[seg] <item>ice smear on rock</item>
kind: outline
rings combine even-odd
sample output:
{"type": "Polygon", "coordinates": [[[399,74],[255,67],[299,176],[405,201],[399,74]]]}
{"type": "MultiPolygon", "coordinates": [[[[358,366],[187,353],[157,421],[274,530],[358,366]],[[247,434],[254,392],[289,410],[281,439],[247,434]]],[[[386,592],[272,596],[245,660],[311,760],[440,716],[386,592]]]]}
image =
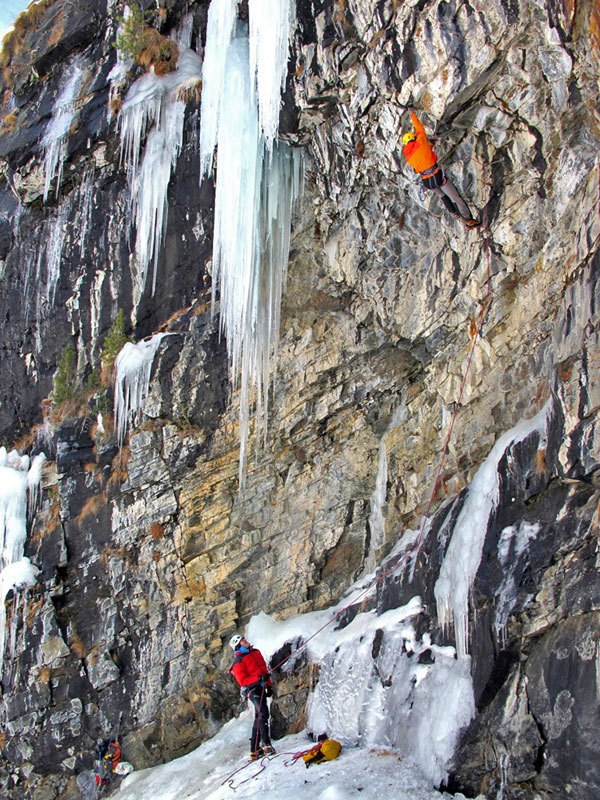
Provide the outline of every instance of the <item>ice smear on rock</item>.
{"type": "Polygon", "coordinates": [[[538,430],[541,435],[545,430],[552,403],[547,403],[540,413],[531,419],[523,421],[500,437],[474,477],[467,496],[453,529],[453,534],[447,549],[434,590],[437,604],[438,617],[443,626],[447,628],[454,622],[455,637],[459,659],[465,657],[468,652],[468,611],[470,591],[479,566],[490,516],[496,507],[499,497],[499,478],[498,469],[500,461],[508,449],[538,430]]]}
{"type": "Polygon", "coordinates": [[[24,550],[27,533],[27,517],[32,517],[38,500],[42,466],[46,459],[44,453],[38,454],[30,464],[29,456],[21,456],[15,449],[8,454],[5,448],[0,447],[0,600],[3,606],[0,615],[0,678],[2,673],[6,627],[6,617],[5,600],[11,590],[16,592],[28,587],[35,585],[39,571],[24,554],[24,550]]]}
{"type": "Polygon", "coordinates": [[[148,394],[150,380],[154,359],[159,346],[166,333],[159,333],[148,339],[143,340],[136,344],[130,342],[126,343],[119,353],[115,361],[115,385],[114,418],[115,427],[119,448],[123,444],[129,424],[130,415],[142,409],[145,400],[148,394]]]}
{"type": "Polygon", "coordinates": [[[52,179],[57,176],[55,193],[58,198],[62,177],[63,167],[67,154],[68,137],[77,111],[77,101],[79,93],[85,74],[85,65],[81,58],[77,57],[66,69],[62,85],[54,106],[53,115],[46,127],[42,140],[42,145],[45,151],[45,182],[43,198],[44,203],[49,197],[52,179]]]}

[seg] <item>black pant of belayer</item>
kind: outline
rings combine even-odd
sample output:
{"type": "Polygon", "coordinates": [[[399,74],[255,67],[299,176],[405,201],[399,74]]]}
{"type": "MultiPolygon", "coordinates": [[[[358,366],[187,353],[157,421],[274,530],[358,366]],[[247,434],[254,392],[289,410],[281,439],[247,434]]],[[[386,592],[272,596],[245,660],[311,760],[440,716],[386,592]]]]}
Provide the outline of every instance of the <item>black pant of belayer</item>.
{"type": "Polygon", "coordinates": [[[254,720],[250,745],[251,751],[254,752],[258,750],[261,744],[265,746],[270,746],[271,742],[269,728],[269,711],[266,694],[264,686],[258,684],[248,689],[247,698],[251,702],[254,709],[254,720]]]}

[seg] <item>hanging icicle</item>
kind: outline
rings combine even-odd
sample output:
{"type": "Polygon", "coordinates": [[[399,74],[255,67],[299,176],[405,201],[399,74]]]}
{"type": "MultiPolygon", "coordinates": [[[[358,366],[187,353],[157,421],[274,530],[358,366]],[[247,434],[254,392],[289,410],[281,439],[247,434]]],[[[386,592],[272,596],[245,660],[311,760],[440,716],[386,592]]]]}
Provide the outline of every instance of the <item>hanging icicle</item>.
{"type": "Polygon", "coordinates": [[[129,424],[130,415],[142,409],[143,405],[148,394],[152,368],[155,356],[162,339],[169,334],[159,333],[149,339],[143,340],[136,344],[126,343],[117,356],[115,363],[114,423],[117,434],[117,441],[119,448],[123,444],[129,424]]]}
{"type": "Polygon", "coordinates": [[[156,289],[157,262],[166,227],[168,211],[167,191],[172,172],[176,165],[183,143],[185,105],[180,89],[200,80],[202,63],[199,55],[189,48],[192,30],[192,19],[189,15],[184,21],[178,39],[180,53],[176,70],[162,75],[149,72],[140,77],[129,89],[120,112],[121,160],[127,169],[130,188],[130,218],[136,227],[135,253],[136,271],[134,278],[134,307],[138,304],[146,285],[148,265],[153,262],[152,293],[156,289]]]}
{"type": "Polygon", "coordinates": [[[49,195],[52,181],[56,175],[56,183],[55,196],[58,197],[62,178],[63,165],[67,155],[68,136],[77,112],[77,101],[80,89],[85,75],[86,67],[85,63],[80,57],[76,57],[66,70],[63,84],[55,103],[52,117],[45,130],[42,140],[42,145],[45,151],[45,182],[43,200],[45,204],[49,195]]]}
{"type": "Polygon", "coordinates": [[[266,440],[269,383],[274,372],[279,334],[281,300],[287,274],[292,210],[302,188],[302,164],[299,152],[273,140],[276,135],[280,102],[280,89],[287,67],[287,43],[284,58],[280,53],[270,70],[277,73],[277,100],[273,100],[272,79],[255,82],[257,71],[256,48],[268,41],[289,40],[291,14],[268,14],[265,5],[251,4],[249,8],[254,39],[249,39],[247,27],[235,21],[236,2],[210,4],[203,75],[201,150],[201,175],[210,172],[215,144],[218,152],[213,249],[213,311],[219,296],[221,329],[226,336],[233,384],[240,392],[240,490],[244,487],[251,405],[254,405],[256,444],[266,440]],[[275,127],[269,122],[267,135],[259,110],[263,93],[265,108],[277,107],[275,127]],[[251,66],[251,48],[255,49],[255,64],[251,66]]]}
{"type": "Polygon", "coordinates": [[[233,36],[236,24],[238,0],[222,0],[218,2],[212,2],[208,10],[206,42],[202,72],[203,86],[201,104],[200,159],[200,179],[209,174],[212,168],[214,152],[216,145],[220,102],[224,80],[229,44],[233,36]]]}
{"type": "Polygon", "coordinates": [[[256,94],[259,112],[259,127],[270,150],[278,134],[281,103],[281,95],[285,88],[292,24],[295,18],[295,4],[293,0],[249,0],[250,75],[252,92],[256,94]]]}

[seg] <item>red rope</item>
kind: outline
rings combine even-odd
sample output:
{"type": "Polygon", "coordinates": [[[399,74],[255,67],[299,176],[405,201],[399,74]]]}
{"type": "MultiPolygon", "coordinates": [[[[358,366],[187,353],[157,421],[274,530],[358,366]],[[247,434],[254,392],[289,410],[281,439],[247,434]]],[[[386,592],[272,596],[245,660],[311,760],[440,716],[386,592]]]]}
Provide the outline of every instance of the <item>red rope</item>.
{"type": "MultiPolygon", "coordinates": [[[[426,527],[438,489],[441,476],[457,416],[460,409],[475,350],[492,298],[491,271],[491,241],[487,202],[484,211],[484,242],[487,255],[487,291],[479,314],[477,319],[465,370],[449,428],[444,443],[431,494],[429,499],[416,542],[402,557],[357,595],[353,598],[352,602],[342,608],[329,620],[303,641],[300,647],[291,653],[273,667],[273,671],[280,669],[289,659],[307,647],[308,643],[327,627],[333,623],[360,599],[395,571],[407,560],[421,551],[426,527]]],[[[471,159],[482,164],[482,171],[483,183],[487,186],[486,172],[487,168],[485,162],[480,162],[476,159],[471,159]]]]}
{"type": "Polygon", "coordinates": [[[264,771],[269,763],[276,758],[286,756],[291,757],[284,761],[284,766],[288,767],[294,764],[304,755],[314,748],[314,744],[312,747],[302,751],[292,752],[286,751],[263,756],[258,765],[259,769],[256,772],[234,785],[235,776],[250,766],[258,763],[254,761],[248,761],[238,768],[222,781],[221,785],[228,785],[234,792],[242,785],[252,780],[264,771]]]}
{"type": "Polygon", "coordinates": [[[251,765],[256,765],[257,762],[253,761],[249,761],[244,764],[233,772],[226,778],[222,781],[221,785],[227,785],[234,793],[240,786],[256,777],[266,769],[266,760],[268,764],[268,757],[263,757],[260,762],[258,770],[253,774],[245,778],[234,785],[235,776],[251,765]]]}

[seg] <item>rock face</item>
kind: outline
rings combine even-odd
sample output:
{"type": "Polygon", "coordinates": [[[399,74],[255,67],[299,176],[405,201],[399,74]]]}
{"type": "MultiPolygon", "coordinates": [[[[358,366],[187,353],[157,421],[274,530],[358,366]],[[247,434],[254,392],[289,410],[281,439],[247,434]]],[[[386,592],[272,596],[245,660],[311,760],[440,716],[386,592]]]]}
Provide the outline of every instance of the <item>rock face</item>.
{"type": "MultiPolygon", "coordinates": [[[[477,475],[499,437],[545,409],[546,423],[505,448],[497,462],[498,484],[468,596],[468,649],[478,714],[463,735],[447,782],[450,789],[493,798],[595,797],[599,794],[597,729],[600,589],[598,574],[599,243],[600,19],[594,2],[427,2],[299,0],[280,129],[284,138],[304,151],[307,185],[294,225],[267,445],[249,460],[246,491],[238,494],[239,392],[229,376],[226,351],[210,309],[210,265],[214,186],[198,180],[198,98],[188,98],[180,153],[168,187],[168,221],[156,265],[157,284],[136,295],[128,179],[121,158],[117,120],[107,112],[113,92],[118,8],[108,18],[104,3],[53,1],[20,37],[5,72],[0,137],[0,345],[4,366],[0,392],[0,427],[5,441],[48,456],[40,505],[25,550],[42,571],[23,615],[8,611],[16,645],[3,658],[1,786],[9,798],[76,797],[74,775],[90,765],[94,744],[118,722],[127,758],[140,768],[180,755],[196,746],[236,710],[237,691],[227,676],[229,636],[260,610],[281,618],[332,604],[359,575],[378,568],[377,610],[384,611],[421,595],[425,622],[436,642],[454,644],[456,631],[439,618],[435,586],[477,475]],[[107,334],[120,308],[136,341],[156,331],[167,332],[155,359],[148,398],[131,421],[127,444],[119,450],[110,423],[111,389],[95,387],[50,412],[46,400],[67,343],[76,349],[78,386],[100,369],[107,334]],[[442,167],[483,222],[480,231],[466,231],[423,186],[401,157],[401,136],[412,108],[416,109],[434,139],[442,167]],[[48,127],[74,72],[80,79],[63,140],[64,167],[48,176],[48,127]]],[[[276,712],[280,733],[302,724],[304,680],[286,675],[290,694],[276,712]]],[[[166,34],[181,27],[179,11],[166,4],[152,22],[166,34]]],[[[205,41],[207,2],[189,3],[196,41],[205,41]]]]}

